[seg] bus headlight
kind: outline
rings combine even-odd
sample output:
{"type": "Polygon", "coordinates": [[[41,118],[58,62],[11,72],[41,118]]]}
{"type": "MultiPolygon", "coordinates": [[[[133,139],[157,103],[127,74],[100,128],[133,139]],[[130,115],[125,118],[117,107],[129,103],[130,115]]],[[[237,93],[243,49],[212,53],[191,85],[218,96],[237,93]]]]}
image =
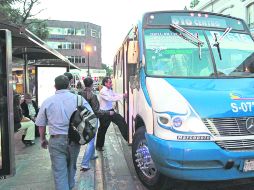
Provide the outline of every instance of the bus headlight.
{"type": "Polygon", "coordinates": [[[154,125],[158,126],[165,129],[170,130],[177,133],[187,132],[194,133],[203,133],[203,132],[207,133],[208,131],[201,119],[196,116],[193,114],[186,114],[179,115],[172,113],[158,113],[154,112],[154,125]]]}
{"type": "Polygon", "coordinates": [[[166,114],[159,114],[157,115],[155,120],[161,125],[168,127],[171,127],[172,125],[172,121],[170,115],[166,114]]]}

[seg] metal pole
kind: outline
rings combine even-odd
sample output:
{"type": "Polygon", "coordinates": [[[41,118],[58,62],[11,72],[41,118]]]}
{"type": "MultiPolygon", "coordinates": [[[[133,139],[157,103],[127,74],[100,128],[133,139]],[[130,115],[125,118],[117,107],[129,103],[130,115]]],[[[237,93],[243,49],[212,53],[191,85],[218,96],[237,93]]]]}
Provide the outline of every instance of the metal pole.
{"type": "Polygon", "coordinates": [[[24,65],[23,80],[24,80],[23,83],[23,93],[29,93],[29,79],[28,66],[27,51],[26,47],[25,49],[24,47],[23,52],[24,65]]]}
{"type": "Polygon", "coordinates": [[[89,50],[88,52],[88,76],[90,76],[90,70],[89,57],[89,50]]]}

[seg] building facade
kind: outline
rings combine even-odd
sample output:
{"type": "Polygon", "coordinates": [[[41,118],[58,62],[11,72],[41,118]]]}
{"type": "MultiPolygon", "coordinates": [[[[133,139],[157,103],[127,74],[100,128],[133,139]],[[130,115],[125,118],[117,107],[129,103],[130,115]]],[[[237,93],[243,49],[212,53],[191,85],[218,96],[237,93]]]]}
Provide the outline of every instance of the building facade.
{"type": "Polygon", "coordinates": [[[228,1],[222,0],[193,0],[189,8],[191,10],[197,10],[202,11],[213,12],[240,18],[244,20],[245,20],[251,31],[254,36],[254,0],[226,0],[228,1]]]}
{"type": "Polygon", "coordinates": [[[47,23],[49,34],[48,38],[45,40],[48,45],[55,49],[70,60],[70,62],[83,69],[87,69],[89,66],[89,69],[100,69],[102,64],[101,51],[101,26],[96,25],[88,22],[66,21],[52,20],[48,20],[47,23]]]}

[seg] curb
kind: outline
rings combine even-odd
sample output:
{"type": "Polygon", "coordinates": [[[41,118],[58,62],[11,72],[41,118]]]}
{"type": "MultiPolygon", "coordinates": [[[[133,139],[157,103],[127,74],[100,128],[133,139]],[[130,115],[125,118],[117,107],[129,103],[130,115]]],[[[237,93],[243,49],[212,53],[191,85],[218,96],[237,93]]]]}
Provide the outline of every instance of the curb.
{"type": "Polygon", "coordinates": [[[103,156],[102,152],[97,151],[98,157],[98,159],[96,159],[95,164],[95,171],[94,175],[95,179],[95,190],[104,190],[105,182],[105,178],[104,173],[105,175],[104,169],[103,156]]]}

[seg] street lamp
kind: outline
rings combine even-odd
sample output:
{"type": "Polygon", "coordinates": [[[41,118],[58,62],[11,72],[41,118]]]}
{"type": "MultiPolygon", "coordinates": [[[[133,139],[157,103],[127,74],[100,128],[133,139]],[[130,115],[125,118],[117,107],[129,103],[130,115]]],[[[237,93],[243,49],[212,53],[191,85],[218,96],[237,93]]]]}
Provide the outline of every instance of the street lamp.
{"type": "Polygon", "coordinates": [[[87,45],[85,48],[85,49],[87,52],[88,57],[87,55],[88,67],[88,71],[87,76],[90,76],[90,70],[89,59],[89,55],[92,49],[91,50],[91,46],[87,45]]]}

